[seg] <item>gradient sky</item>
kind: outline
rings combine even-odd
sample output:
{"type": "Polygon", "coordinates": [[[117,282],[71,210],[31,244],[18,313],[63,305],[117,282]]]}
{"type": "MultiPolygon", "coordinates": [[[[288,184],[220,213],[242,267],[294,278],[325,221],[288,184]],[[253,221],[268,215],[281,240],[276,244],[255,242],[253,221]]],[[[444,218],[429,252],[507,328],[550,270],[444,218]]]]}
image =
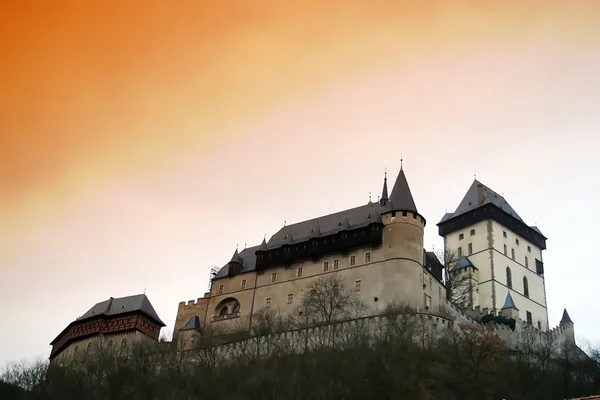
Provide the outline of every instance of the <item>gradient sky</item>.
{"type": "Polygon", "coordinates": [[[199,297],[207,290],[210,267],[226,264],[237,245],[255,245],[287,224],[366,203],[380,194],[384,168],[395,178],[403,153],[404,166],[417,206],[428,221],[425,240],[427,249],[442,247],[435,225],[447,209],[453,212],[477,173],[477,179],[504,195],[528,224],[536,223],[549,239],[545,259],[550,325],[556,325],[566,304],[580,339],[600,343],[597,294],[598,273],[594,252],[600,193],[598,153],[600,142],[600,1],[585,1],[273,1],[202,2],[198,1],[67,1],[3,2],[0,18],[0,258],[0,362],[50,355],[49,342],[70,322],[103,299],[146,292],[171,332],[178,303],[199,297]]]}

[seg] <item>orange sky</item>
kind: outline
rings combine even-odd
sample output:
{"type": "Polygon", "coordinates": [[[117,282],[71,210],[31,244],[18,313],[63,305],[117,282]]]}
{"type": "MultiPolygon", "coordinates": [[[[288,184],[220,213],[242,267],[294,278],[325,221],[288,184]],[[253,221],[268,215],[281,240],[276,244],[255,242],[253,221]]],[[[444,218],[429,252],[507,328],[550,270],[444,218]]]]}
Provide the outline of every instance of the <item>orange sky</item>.
{"type": "Polygon", "coordinates": [[[0,37],[3,54],[0,113],[1,140],[0,177],[3,192],[0,216],[29,214],[42,204],[61,204],[73,191],[108,176],[141,167],[170,151],[203,139],[207,146],[224,144],[223,138],[215,137],[214,126],[239,123],[266,111],[271,106],[356,75],[369,68],[396,62],[399,67],[445,52],[467,52],[471,46],[532,40],[532,34],[543,34],[548,42],[579,40],[580,45],[597,19],[597,1],[558,2],[536,1],[445,2],[385,1],[322,2],[240,1],[226,8],[212,1],[177,2],[177,7],[163,1],[137,1],[119,2],[92,1],[18,2],[4,5],[0,37]],[[26,209],[15,210],[15,204],[26,209]]]}
{"type": "MultiPolygon", "coordinates": [[[[304,178],[317,185],[348,184],[368,181],[376,198],[382,167],[395,170],[397,162],[370,155],[364,162],[374,169],[342,178],[352,167],[343,160],[333,161],[314,149],[316,144],[359,154],[363,148],[375,148],[393,159],[402,145],[415,164],[428,146],[459,146],[461,151],[485,148],[487,140],[479,136],[501,120],[516,144],[509,148],[526,157],[539,154],[540,137],[568,133],[588,140],[591,135],[568,123],[592,119],[600,86],[594,81],[600,38],[600,4],[599,0],[427,1],[175,1],[55,1],[5,1],[0,9],[0,197],[0,279],[12,288],[40,266],[29,257],[52,251],[80,236],[82,227],[101,222],[95,212],[114,204],[134,203],[142,193],[156,202],[115,211],[116,218],[126,222],[133,212],[141,220],[120,236],[124,226],[107,227],[106,235],[124,241],[143,236],[155,217],[175,231],[190,233],[170,219],[185,200],[156,193],[173,189],[173,182],[212,189],[198,198],[213,196],[241,175],[263,176],[281,182],[273,167],[290,174],[300,167],[330,172],[304,178]],[[173,172],[196,162],[191,177],[173,172]],[[56,247],[39,244],[52,235],[56,247]],[[136,186],[161,187],[148,193],[136,186]],[[174,162],[185,151],[190,160],[174,162]],[[306,140],[291,136],[300,131],[306,140]],[[521,126],[527,133],[518,133],[515,126],[521,126]]],[[[476,150],[469,164],[455,164],[455,171],[471,176],[474,169],[493,176],[513,154],[494,161],[476,150]]],[[[301,200],[315,208],[300,209],[290,203],[296,214],[276,214],[278,219],[300,219],[329,206],[308,197],[301,200]]],[[[253,200],[272,189],[256,178],[237,190],[253,200]]],[[[214,204],[189,201],[185,209],[205,223],[214,204]]],[[[67,271],[76,268],[68,250],[54,255],[67,271]]],[[[234,243],[224,243],[204,269],[219,261],[234,243]]],[[[275,227],[264,225],[247,234],[260,241],[264,232],[275,227]]],[[[549,160],[528,163],[527,168],[548,171],[549,160]]],[[[435,214],[455,205],[448,201],[430,207],[435,214]]],[[[531,184],[513,182],[515,190],[529,190],[531,184]]],[[[89,248],[89,258],[104,252],[105,248],[89,248]]],[[[139,248],[158,246],[156,242],[140,240],[139,248]]],[[[447,167],[423,162],[422,170],[447,167]]],[[[349,197],[333,205],[354,206],[349,197]]],[[[110,296],[100,282],[97,296],[110,296]]],[[[168,299],[173,310],[180,298],[168,299]]],[[[202,289],[195,290],[191,297],[202,295],[202,289]]],[[[436,159],[455,158],[437,154],[436,159]]]]}

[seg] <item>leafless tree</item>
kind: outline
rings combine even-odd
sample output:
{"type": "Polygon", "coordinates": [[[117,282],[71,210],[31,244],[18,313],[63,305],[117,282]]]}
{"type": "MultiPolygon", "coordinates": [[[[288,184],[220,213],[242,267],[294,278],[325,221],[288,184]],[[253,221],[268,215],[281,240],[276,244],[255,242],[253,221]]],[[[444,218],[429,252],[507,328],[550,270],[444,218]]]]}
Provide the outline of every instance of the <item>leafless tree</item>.
{"type": "Polygon", "coordinates": [[[456,266],[460,258],[456,250],[449,249],[435,252],[436,256],[444,266],[444,272],[443,276],[446,289],[446,296],[447,300],[462,308],[471,307],[474,305],[473,295],[475,290],[474,285],[472,268],[466,269],[457,269],[456,266]]]}
{"type": "Polygon", "coordinates": [[[356,291],[349,289],[343,281],[335,274],[330,274],[329,276],[321,277],[307,285],[305,294],[297,311],[298,315],[316,324],[323,323],[327,324],[332,322],[359,316],[364,312],[364,305],[357,295],[356,291]]]}

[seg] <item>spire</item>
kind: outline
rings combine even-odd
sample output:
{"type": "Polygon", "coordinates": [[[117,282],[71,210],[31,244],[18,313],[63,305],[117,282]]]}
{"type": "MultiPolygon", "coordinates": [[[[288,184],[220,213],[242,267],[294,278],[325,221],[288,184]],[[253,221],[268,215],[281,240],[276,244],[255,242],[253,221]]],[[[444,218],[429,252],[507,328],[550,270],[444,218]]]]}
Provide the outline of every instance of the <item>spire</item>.
{"type": "Polygon", "coordinates": [[[515,304],[509,291],[507,294],[504,305],[503,305],[502,309],[513,309],[518,310],[518,309],[515,304]]]}
{"type": "Polygon", "coordinates": [[[562,319],[561,317],[560,325],[567,324],[573,324],[572,320],[571,320],[566,308],[565,308],[563,312],[562,319]]]}
{"type": "Polygon", "coordinates": [[[267,244],[266,241],[266,234],[261,243],[258,250],[260,251],[264,251],[268,250],[267,244]]]}
{"type": "Polygon", "coordinates": [[[234,263],[238,263],[243,265],[244,263],[244,262],[243,258],[239,255],[238,251],[237,247],[234,253],[230,262],[234,263]]]}
{"type": "Polygon", "coordinates": [[[385,171],[384,174],[384,181],[382,193],[380,200],[379,200],[381,205],[385,205],[388,201],[389,200],[387,184],[387,171],[385,171]]]}
{"type": "Polygon", "coordinates": [[[389,200],[392,204],[392,210],[397,211],[405,211],[418,212],[411,193],[406,177],[402,168],[402,166],[395,182],[389,200]]]}

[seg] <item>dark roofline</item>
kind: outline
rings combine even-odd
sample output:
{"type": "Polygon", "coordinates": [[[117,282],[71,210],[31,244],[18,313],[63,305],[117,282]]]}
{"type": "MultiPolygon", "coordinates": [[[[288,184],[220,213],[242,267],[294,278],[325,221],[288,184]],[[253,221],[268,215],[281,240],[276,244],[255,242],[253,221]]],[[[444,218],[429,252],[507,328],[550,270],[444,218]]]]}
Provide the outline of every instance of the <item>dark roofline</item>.
{"type": "Polygon", "coordinates": [[[67,333],[70,328],[76,325],[88,323],[97,320],[106,320],[115,319],[124,316],[135,314],[143,315],[153,321],[162,328],[166,326],[162,321],[157,321],[146,313],[140,310],[134,310],[112,315],[99,314],[95,316],[82,319],[77,319],[68,324],[61,332],[60,334],[55,337],[50,344],[52,346],[66,333],[67,333]]]}
{"type": "Polygon", "coordinates": [[[533,229],[523,222],[507,213],[492,203],[486,203],[471,210],[466,213],[457,215],[442,221],[437,224],[440,236],[445,236],[470,226],[474,224],[488,219],[492,219],[506,227],[543,250],[546,250],[546,242],[547,238],[537,230],[533,229]]]}

